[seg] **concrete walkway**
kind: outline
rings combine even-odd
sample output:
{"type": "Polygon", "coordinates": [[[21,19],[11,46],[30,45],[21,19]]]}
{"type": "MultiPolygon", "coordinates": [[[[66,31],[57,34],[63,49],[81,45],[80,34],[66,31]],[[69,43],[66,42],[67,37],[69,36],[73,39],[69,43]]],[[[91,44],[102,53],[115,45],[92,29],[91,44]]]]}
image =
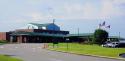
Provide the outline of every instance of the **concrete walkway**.
{"type": "Polygon", "coordinates": [[[87,56],[83,56],[72,54],[57,52],[51,51],[43,49],[42,50],[43,44],[35,44],[31,43],[33,44],[10,44],[0,45],[0,54],[4,54],[19,58],[25,61],[124,61],[122,60],[111,59],[103,58],[93,57],[87,56]]]}

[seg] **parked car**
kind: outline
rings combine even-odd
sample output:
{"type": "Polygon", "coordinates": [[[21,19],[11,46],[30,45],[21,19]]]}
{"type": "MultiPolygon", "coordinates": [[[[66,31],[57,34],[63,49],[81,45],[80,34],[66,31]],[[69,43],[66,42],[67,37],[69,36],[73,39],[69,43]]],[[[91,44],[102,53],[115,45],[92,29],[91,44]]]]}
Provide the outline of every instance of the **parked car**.
{"type": "Polygon", "coordinates": [[[119,44],[117,43],[119,42],[112,42],[104,44],[101,46],[106,47],[114,47],[119,44]]]}
{"type": "Polygon", "coordinates": [[[125,47],[125,43],[119,43],[119,44],[114,47],[125,47]]]}
{"type": "Polygon", "coordinates": [[[121,42],[112,42],[104,44],[101,46],[106,47],[110,47],[114,48],[119,47],[125,47],[125,43],[121,42]]]}

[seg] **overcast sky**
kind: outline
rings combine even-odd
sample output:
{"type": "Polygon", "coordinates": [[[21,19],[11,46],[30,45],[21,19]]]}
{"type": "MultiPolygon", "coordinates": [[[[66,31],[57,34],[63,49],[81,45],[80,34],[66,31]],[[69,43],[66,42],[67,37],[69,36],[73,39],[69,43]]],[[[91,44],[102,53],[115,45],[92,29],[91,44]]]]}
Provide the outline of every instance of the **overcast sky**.
{"type": "Polygon", "coordinates": [[[94,30],[98,28],[98,24],[103,23],[101,22],[106,21],[106,25],[111,25],[111,27],[110,29],[106,29],[109,33],[110,31],[110,35],[118,36],[119,32],[120,32],[122,37],[125,37],[125,0],[0,0],[0,25],[1,29],[0,30],[1,32],[5,31],[9,31],[20,28],[26,26],[27,23],[32,23],[30,22],[39,23],[48,23],[52,22],[53,17],[55,20],[56,18],[56,24],[58,24],[61,28],[63,30],[67,30],[71,32],[72,33],[77,33],[77,29],[79,28],[80,29],[80,33],[90,33],[94,32],[94,30]]]}

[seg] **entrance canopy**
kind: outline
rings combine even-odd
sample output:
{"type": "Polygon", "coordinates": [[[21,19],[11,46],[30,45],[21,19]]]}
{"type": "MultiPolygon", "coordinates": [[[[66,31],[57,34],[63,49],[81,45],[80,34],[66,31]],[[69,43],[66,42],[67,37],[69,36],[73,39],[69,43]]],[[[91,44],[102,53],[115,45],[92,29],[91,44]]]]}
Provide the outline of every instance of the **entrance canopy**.
{"type": "Polygon", "coordinates": [[[42,36],[55,37],[65,37],[67,35],[59,34],[55,34],[43,33],[30,32],[13,32],[13,33],[9,35],[14,36],[42,36]]]}

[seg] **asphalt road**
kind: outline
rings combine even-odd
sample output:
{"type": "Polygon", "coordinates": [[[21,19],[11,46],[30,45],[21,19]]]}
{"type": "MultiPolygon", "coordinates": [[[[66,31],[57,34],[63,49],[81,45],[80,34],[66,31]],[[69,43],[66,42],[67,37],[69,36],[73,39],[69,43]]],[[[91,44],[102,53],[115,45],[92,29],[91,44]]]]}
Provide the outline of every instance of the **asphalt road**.
{"type": "Polygon", "coordinates": [[[25,61],[124,61],[122,60],[113,59],[101,58],[97,57],[85,56],[78,55],[65,53],[58,52],[46,50],[47,49],[42,49],[43,45],[44,44],[7,44],[3,45],[0,45],[0,54],[3,54],[19,58],[25,61]]]}

